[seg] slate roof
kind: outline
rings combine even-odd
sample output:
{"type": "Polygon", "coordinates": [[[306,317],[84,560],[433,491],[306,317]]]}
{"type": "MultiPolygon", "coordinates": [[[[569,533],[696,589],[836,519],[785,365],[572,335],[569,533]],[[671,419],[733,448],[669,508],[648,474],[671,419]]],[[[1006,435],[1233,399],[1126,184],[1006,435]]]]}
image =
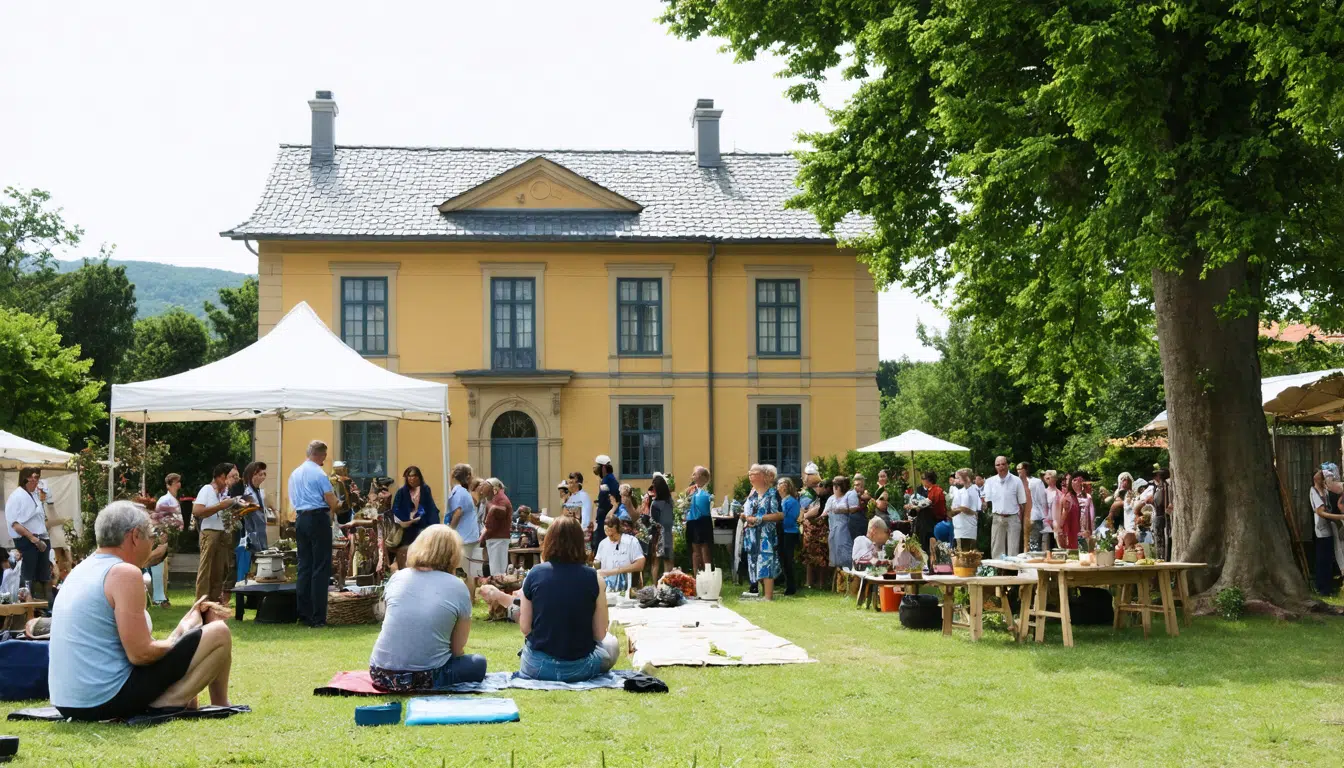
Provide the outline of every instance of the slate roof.
{"type": "MultiPolygon", "coordinates": [[[[784,202],[796,194],[797,159],[787,154],[725,153],[721,168],[698,168],[692,152],[546,150],[338,146],[331,163],[311,165],[308,145],[282,145],[260,201],[249,220],[220,235],[235,239],[634,241],[720,241],[833,242],[808,211],[785,209],[784,202]],[[536,156],[542,156],[610,190],[646,206],[641,212],[549,212],[477,211],[440,213],[436,206],[536,156]]],[[[859,233],[858,219],[842,224],[841,237],[859,233]]]]}

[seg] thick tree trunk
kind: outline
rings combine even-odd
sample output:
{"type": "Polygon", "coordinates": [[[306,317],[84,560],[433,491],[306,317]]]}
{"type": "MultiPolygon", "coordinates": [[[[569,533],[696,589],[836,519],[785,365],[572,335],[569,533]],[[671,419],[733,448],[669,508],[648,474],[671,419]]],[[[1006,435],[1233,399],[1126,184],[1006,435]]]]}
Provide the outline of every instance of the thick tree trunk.
{"type": "Polygon", "coordinates": [[[1310,606],[1310,592],[1294,560],[1273,472],[1272,448],[1262,407],[1259,364],[1257,354],[1258,314],[1221,320],[1217,311],[1233,290],[1245,293],[1248,267],[1244,260],[1200,277],[1200,258],[1192,255],[1181,272],[1154,271],[1153,280],[1157,326],[1168,413],[1168,430],[1175,499],[1173,522],[1173,559],[1209,563],[1208,569],[1191,573],[1193,592],[1213,592],[1229,586],[1241,587],[1248,600],[1261,599],[1296,612],[1310,606]]]}

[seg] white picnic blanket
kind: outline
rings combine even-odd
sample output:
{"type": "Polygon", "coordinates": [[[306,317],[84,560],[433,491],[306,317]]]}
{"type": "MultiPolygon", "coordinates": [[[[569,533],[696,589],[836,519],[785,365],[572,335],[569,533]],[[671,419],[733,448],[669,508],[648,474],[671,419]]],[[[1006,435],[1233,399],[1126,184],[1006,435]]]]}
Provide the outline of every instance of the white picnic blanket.
{"type": "Polygon", "coordinates": [[[632,664],[638,670],[645,662],[655,666],[721,666],[814,663],[804,649],[753,624],[735,612],[715,602],[691,601],[677,608],[610,608],[609,618],[625,628],[632,664]],[[711,647],[718,649],[725,655],[711,653],[711,647]]]}

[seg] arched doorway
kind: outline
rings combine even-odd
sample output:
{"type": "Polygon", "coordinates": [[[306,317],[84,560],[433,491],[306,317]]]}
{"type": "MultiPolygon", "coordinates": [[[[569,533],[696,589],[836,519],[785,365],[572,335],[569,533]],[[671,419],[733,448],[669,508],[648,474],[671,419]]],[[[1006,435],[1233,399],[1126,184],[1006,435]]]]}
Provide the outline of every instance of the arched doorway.
{"type": "Polygon", "coordinates": [[[538,498],[538,487],[537,428],[532,419],[524,412],[513,410],[498,416],[491,429],[491,473],[506,485],[508,494],[515,508],[525,505],[537,510],[538,498]]]}

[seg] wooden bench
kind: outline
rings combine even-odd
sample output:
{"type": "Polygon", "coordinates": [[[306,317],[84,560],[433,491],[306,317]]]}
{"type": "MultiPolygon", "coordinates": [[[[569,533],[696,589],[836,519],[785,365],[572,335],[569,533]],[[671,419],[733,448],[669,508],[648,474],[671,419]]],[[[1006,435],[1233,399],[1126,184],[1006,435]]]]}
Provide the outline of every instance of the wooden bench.
{"type": "Polygon", "coordinates": [[[1019,642],[1027,635],[1027,611],[1020,611],[1020,616],[1015,619],[1005,590],[1010,587],[1020,587],[1022,605],[1030,605],[1037,582],[1035,576],[984,576],[962,577],[946,575],[926,575],[923,581],[943,589],[942,611],[943,619],[943,635],[950,635],[954,627],[969,629],[972,641],[978,641],[983,635],[984,594],[987,587],[999,597],[999,612],[1004,616],[1010,633],[1019,642]],[[964,622],[953,622],[954,592],[959,585],[966,587],[969,595],[968,620],[964,622]]]}

